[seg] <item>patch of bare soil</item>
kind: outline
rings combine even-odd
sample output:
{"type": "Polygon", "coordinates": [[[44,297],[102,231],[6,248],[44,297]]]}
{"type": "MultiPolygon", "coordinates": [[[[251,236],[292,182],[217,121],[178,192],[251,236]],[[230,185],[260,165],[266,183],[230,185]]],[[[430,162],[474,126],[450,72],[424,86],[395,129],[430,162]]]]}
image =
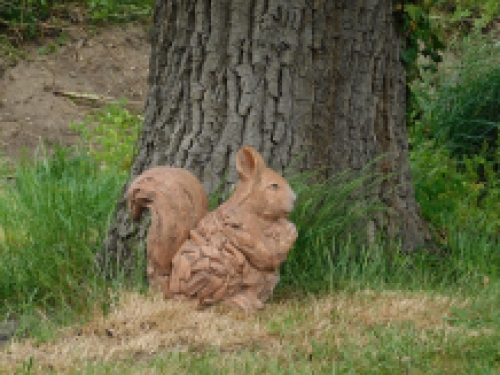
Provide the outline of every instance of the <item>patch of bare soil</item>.
{"type": "Polygon", "coordinates": [[[15,67],[0,69],[0,153],[11,159],[17,158],[23,149],[34,150],[43,139],[49,146],[56,143],[67,145],[77,142],[77,135],[67,127],[70,123],[80,121],[95,108],[112,101],[126,98],[134,110],[142,111],[146,93],[150,48],[145,25],[110,26],[91,33],[85,26],[64,30],[64,35],[56,40],[47,40],[42,44],[25,46],[28,58],[19,62],[15,67]],[[80,99],[90,93],[91,99],[80,99]]]}

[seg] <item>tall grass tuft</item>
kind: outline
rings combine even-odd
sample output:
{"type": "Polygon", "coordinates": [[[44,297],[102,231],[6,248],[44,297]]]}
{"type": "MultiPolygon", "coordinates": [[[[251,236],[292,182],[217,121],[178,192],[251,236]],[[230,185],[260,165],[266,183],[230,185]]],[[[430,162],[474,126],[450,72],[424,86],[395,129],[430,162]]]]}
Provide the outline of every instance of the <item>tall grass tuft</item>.
{"type": "MultiPolygon", "coordinates": [[[[345,172],[322,182],[314,179],[314,172],[299,174],[288,179],[298,196],[298,202],[291,216],[299,231],[299,236],[281,270],[280,291],[299,290],[309,292],[329,291],[347,288],[393,288],[415,290],[466,290],[483,285],[484,280],[490,278],[497,279],[500,275],[500,257],[498,236],[479,227],[479,210],[474,208],[474,216],[467,222],[464,217],[452,217],[440,206],[436,208],[441,211],[433,218],[446,233],[446,238],[434,237],[443,250],[442,254],[433,254],[423,250],[409,254],[402,252],[397,239],[390,240],[382,233],[374,238],[369,235],[368,222],[377,216],[384,215],[388,210],[376,196],[369,194],[384,178],[370,173],[368,167],[359,173],[345,172]],[[471,226],[464,227],[465,222],[471,226]]],[[[417,174],[417,194],[422,199],[422,190],[430,188],[422,179],[426,177],[417,174]]],[[[463,208],[468,207],[462,198],[463,208]]]]}
{"type": "Polygon", "coordinates": [[[381,182],[381,178],[369,172],[370,165],[360,172],[346,171],[325,180],[318,179],[318,172],[304,172],[287,178],[299,198],[290,219],[296,224],[299,234],[294,246],[281,270],[282,285],[308,289],[317,287],[322,288],[327,284],[332,283],[332,275],[339,276],[338,272],[339,262],[345,261],[354,262],[359,261],[361,246],[368,241],[368,222],[377,214],[381,214],[386,209],[376,195],[370,194],[373,188],[381,182]]]}
{"type": "Polygon", "coordinates": [[[417,128],[416,134],[420,136],[424,134],[447,146],[455,156],[459,157],[476,155],[484,152],[485,148],[494,152],[498,145],[500,118],[499,104],[500,96],[500,45],[495,39],[474,35],[450,46],[448,53],[450,57],[456,54],[460,55],[460,61],[454,61],[450,58],[451,63],[443,66],[439,74],[435,77],[426,77],[422,85],[414,88],[420,105],[424,111],[424,115],[417,128]]]}
{"type": "Polygon", "coordinates": [[[94,269],[94,254],[102,242],[110,215],[116,202],[124,180],[123,174],[107,169],[104,174],[92,159],[82,154],[72,155],[69,149],[56,148],[52,156],[43,155],[35,159],[32,164],[26,161],[18,163],[12,182],[2,182],[0,188],[0,291],[3,313],[8,309],[18,311],[25,307],[53,310],[69,309],[76,312],[82,311],[93,303],[92,298],[100,291],[99,280],[94,269]]]}

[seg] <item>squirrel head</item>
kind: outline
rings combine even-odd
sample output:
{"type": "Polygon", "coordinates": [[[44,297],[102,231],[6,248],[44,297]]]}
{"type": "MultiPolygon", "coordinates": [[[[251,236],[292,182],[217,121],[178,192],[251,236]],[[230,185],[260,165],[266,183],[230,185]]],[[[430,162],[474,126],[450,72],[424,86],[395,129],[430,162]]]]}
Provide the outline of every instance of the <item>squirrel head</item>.
{"type": "Polygon", "coordinates": [[[234,193],[230,200],[238,204],[241,208],[266,219],[275,220],[287,218],[294,206],[296,199],[295,194],[285,179],[279,174],[267,167],[262,157],[256,150],[248,146],[244,146],[238,152],[236,158],[236,166],[239,177],[234,193]]]}

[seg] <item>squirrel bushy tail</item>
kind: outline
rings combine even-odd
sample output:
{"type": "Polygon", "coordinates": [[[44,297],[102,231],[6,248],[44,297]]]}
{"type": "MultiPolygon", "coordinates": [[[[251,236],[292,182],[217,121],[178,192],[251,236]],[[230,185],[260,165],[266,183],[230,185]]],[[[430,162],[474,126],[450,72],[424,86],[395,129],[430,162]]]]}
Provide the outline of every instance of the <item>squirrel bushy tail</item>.
{"type": "Polygon", "coordinates": [[[126,196],[128,208],[134,220],[139,220],[147,207],[151,212],[151,224],[147,238],[147,268],[148,278],[151,286],[162,286],[163,282],[168,282],[168,277],[171,273],[172,259],[179,249],[189,236],[190,230],[195,228],[198,223],[208,212],[208,201],[207,196],[200,182],[195,176],[185,169],[169,167],[154,167],[146,171],[133,180],[127,191],[126,196]]]}

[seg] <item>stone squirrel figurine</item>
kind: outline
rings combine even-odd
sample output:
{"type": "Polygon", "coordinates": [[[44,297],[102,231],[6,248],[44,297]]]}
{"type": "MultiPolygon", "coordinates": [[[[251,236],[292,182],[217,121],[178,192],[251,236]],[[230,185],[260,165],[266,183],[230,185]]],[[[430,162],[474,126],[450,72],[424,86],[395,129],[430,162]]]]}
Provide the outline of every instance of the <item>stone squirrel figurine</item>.
{"type": "MultiPolygon", "coordinates": [[[[175,249],[176,241],[165,241],[165,249],[161,250],[162,241],[169,237],[150,238],[158,233],[171,232],[169,236],[175,236],[174,224],[166,222],[175,219],[177,215],[157,209],[155,203],[155,197],[143,199],[133,187],[139,185],[134,182],[129,189],[129,206],[135,219],[139,217],[140,207],[148,206],[153,209],[152,228],[168,227],[168,231],[156,229],[148,234],[148,274],[160,279],[159,284],[166,298],[186,298],[198,300],[200,305],[205,306],[221,302],[244,309],[253,309],[262,308],[264,303],[270,296],[279,279],[278,269],[285,259],[297,236],[295,225],[286,219],[294,207],[296,196],[284,178],[266,166],[262,157],[256,150],[248,146],[240,149],[237,155],[236,166],[239,176],[239,180],[231,197],[214,211],[202,216],[201,220],[197,220],[199,213],[203,213],[206,196],[197,200],[177,200],[177,207],[196,210],[191,221],[181,221],[183,228],[188,223],[196,222],[179,248],[175,249]],[[149,273],[149,263],[153,269],[149,273]]],[[[189,187],[191,194],[199,193],[199,187],[193,181],[189,187]]],[[[170,186],[176,179],[170,179],[170,186]]]]}

